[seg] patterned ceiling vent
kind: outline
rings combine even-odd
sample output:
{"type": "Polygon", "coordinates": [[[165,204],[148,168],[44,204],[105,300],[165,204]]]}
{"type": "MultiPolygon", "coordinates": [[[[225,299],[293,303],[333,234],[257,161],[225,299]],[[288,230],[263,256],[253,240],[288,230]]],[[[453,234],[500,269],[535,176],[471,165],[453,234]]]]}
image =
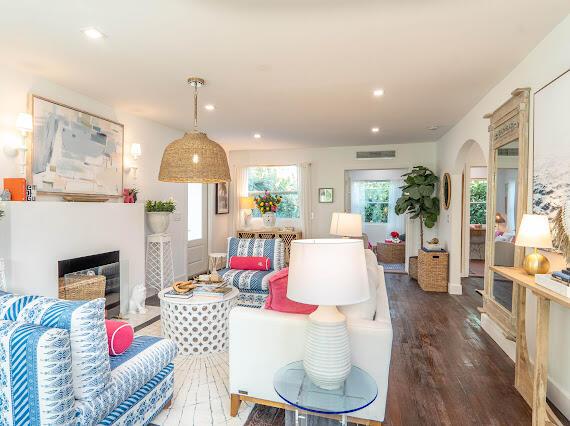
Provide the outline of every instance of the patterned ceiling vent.
{"type": "Polygon", "coordinates": [[[498,151],[498,156],[507,157],[518,157],[519,153],[519,149],[517,148],[499,148],[498,151]]]}
{"type": "Polygon", "coordinates": [[[356,159],[384,159],[395,158],[396,156],[396,151],[394,150],[387,150],[385,151],[362,151],[356,152],[356,159]]]}

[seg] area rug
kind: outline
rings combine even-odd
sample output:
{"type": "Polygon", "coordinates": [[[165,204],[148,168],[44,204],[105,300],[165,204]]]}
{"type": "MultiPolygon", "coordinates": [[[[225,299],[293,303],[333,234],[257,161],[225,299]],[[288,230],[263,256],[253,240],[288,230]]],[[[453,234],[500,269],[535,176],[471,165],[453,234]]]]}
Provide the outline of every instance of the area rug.
{"type": "Polygon", "coordinates": [[[385,274],[386,273],[405,274],[405,264],[403,263],[381,263],[380,261],[379,265],[383,266],[385,274]]]}

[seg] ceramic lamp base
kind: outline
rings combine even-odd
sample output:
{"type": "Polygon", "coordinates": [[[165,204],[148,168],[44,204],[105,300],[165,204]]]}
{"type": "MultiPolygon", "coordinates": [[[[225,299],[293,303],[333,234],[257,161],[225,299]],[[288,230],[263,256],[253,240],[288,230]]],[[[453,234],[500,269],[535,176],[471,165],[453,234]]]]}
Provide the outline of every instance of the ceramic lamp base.
{"type": "Polygon", "coordinates": [[[548,273],[550,269],[550,264],[549,260],[545,256],[541,254],[535,249],[534,252],[526,256],[523,262],[523,268],[529,275],[544,274],[548,273]]]}
{"type": "Polygon", "coordinates": [[[307,375],[315,385],[323,389],[330,390],[338,389],[343,385],[351,370],[351,356],[348,333],[345,316],[334,306],[319,306],[319,308],[309,316],[309,322],[306,335],[303,365],[307,375]]]}

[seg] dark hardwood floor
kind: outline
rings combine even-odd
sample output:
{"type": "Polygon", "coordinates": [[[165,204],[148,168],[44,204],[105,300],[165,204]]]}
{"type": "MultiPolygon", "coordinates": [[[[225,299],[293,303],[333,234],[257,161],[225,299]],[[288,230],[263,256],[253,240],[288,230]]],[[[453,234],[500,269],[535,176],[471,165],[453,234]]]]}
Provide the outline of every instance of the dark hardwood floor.
{"type": "Polygon", "coordinates": [[[387,274],[386,277],[394,334],[385,425],[531,425],[531,410],[514,388],[514,364],[508,357],[480,327],[480,317],[477,307],[481,305],[481,296],[474,291],[483,286],[480,278],[469,278],[464,281],[464,296],[451,296],[445,293],[425,293],[406,275],[387,274]]]}

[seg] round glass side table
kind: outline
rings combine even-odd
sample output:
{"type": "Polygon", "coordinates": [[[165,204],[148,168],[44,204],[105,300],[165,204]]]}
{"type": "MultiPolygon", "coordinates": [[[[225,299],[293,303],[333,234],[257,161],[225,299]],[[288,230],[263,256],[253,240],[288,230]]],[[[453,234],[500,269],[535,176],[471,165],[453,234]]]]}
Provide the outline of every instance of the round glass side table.
{"type": "Polygon", "coordinates": [[[322,417],[340,416],[340,422],[335,424],[347,425],[348,414],[364,408],[371,404],[377,397],[378,389],[375,380],[362,369],[353,366],[349,375],[341,389],[331,391],[322,389],[313,384],[305,372],[302,361],[297,361],[282,367],[274,376],[274,389],[283,400],[295,408],[294,421],[294,426],[332,424],[322,417]]]}

